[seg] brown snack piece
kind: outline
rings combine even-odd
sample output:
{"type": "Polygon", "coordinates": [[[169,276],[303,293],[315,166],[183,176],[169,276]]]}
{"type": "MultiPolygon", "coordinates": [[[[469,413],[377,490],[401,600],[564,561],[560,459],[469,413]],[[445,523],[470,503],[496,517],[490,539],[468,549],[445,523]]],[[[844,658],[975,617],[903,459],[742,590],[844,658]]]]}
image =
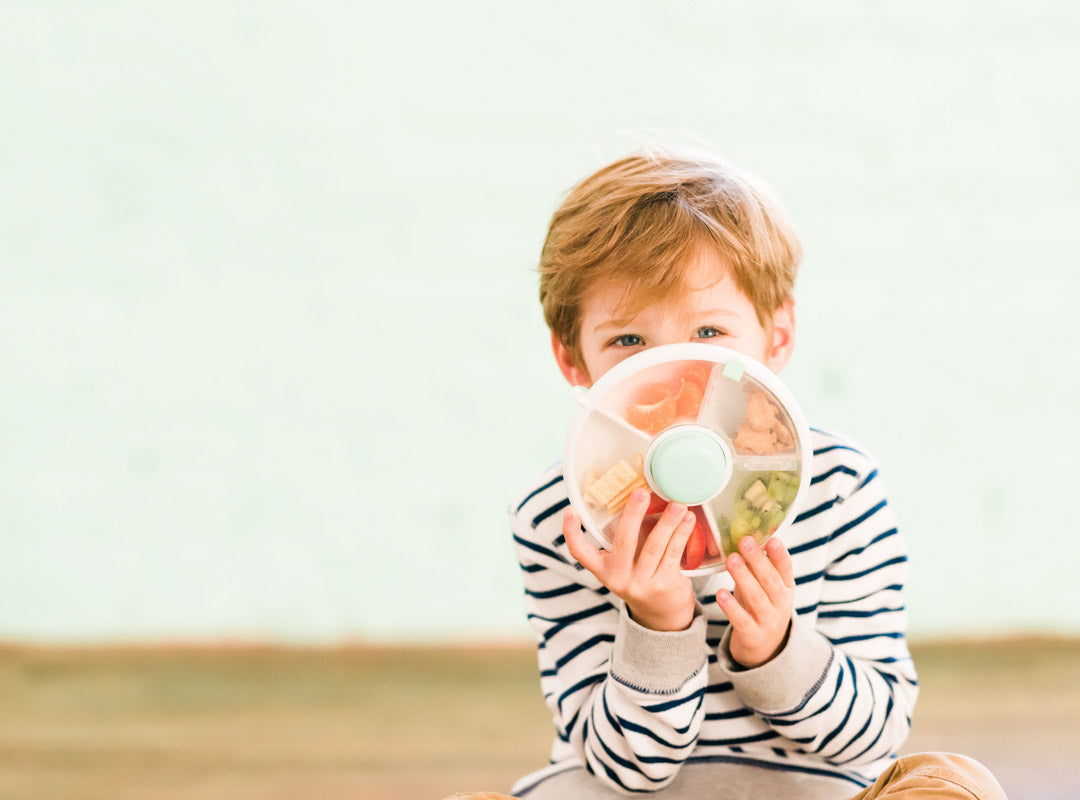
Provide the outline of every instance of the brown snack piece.
{"type": "Polygon", "coordinates": [[[746,412],[733,440],[734,446],[739,450],[760,455],[767,455],[790,450],[794,444],[794,438],[791,431],[782,421],[779,407],[771,402],[763,392],[756,391],[746,393],[746,412]]]}
{"type": "Polygon", "coordinates": [[[772,428],[775,422],[779,409],[776,405],[772,404],[764,394],[759,392],[746,394],[746,412],[743,422],[756,430],[768,430],[772,428]]]}
{"type": "Polygon", "coordinates": [[[793,447],[794,443],[793,435],[786,425],[778,421],[777,425],[773,429],[777,437],[778,444],[785,449],[789,449],[793,447]]]}
{"type": "Polygon", "coordinates": [[[733,443],[737,450],[744,451],[760,455],[775,453],[777,442],[775,435],[769,430],[755,430],[744,422],[740,427],[734,439],[733,443]]]}

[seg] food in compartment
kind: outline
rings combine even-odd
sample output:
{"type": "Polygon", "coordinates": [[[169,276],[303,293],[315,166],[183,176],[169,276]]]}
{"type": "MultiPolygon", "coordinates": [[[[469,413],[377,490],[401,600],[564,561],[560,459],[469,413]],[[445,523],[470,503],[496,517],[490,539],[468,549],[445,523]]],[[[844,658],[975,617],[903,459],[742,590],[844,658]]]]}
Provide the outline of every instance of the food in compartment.
{"type": "Polygon", "coordinates": [[[734,504],[734,516],[729,526],[730,545],[732,549],[737,548],[739,540],[751,534],[759,543],[776,531],[784,519],[798,492],[799,478],[794,472],[771,472],[767,478],[755,477],[745,487],[734,504]]]}
{"type": "Polygon", "coordinates": [[[679,376],[679,387],[676,397],[677,413],[679,417],[696,419],[699,414],[711,368],[706,364],[698,362],[690,365],[679,376]]]}
{"type": "Polygon", "coordinates": [[[698,513],[699,519],[706,535],[705,540],[706,550],[705,561],[713,561],[722,555],[722,551],[716,535],[713,534],[713,530],[720,531],[720,520],[713,520],[714,527],[710,526],[705,520],[705,515],[709,513],[702,507],[695,507],[695,513],[698,513]]]}
{"type": "Polygon", "coordinates": [[[623,459],[619,461],[602,474],[587,481],[588,485],[584,493],[584,500],[594,506],[601,507],[613,514],[618,513],[625,505],[633,491],[638,488],[647,488],[648,484],[644,476],[643,455],[638,453],[633,466],[623,459]]]}
{"type": "Polygon", "coordinates": [[[696,361],[676,375],[671,382],[655,382],[642,385],[631,397],[626,409],[625,418],[630,425],[654,436],[680,419],[696,420],[699,413],[710,371],[710,366],[696,361]]]}
{"type": "Polygon", "coordinates": [[[626,419],[629,424],[642,431],[654,435],[672,424],[675,420],[677,413],[677,402],[668,385],[663,383],[650,383],[642,386],[634,394],[626,410],[626,419]]]}
{"type": "Polygon", "coordinates": [[[662,513],[667,506],[669,502],[654,491],[650,496],[650,500],[646,512],[647,515],[662,513]]]}
{"type": "Polygon", "coordinates": [[[722,553],[718,542],[707,519],[709,512],[702,506],[692,506],[690,510],[696,515],[696,521],[694,529],[684,551],[681,565],[682,569],[690,570],[709,565],[719,559],[722,553]]]}
{"type": "MultiPolygon", "coordinates": [[[[705,560],[714,558],[721,553],[710,532],[704,514],[706,513],[701,506],[691,506],[690,510],[695,514],[696,520],[681,557],[680,569],[691,570],[701,567],[705,560]]],[[[667,507],[670,502],[652,491],[642,526],[642,537],[639,546],[667,507]]]]}
{"type": "Polygon", "coordinates": [[[794,438],[790,429],[783,420],[780,408],[769,400],[765,393],[760,391],[750,391],[745,394],[746,404],[746,412],[732,442],[737,451],[759,455],[769,455],[781,452],[788,452],[793,448],[794,438]]]}
{"type": "Polygon", "coordinates": [[[680,565],[682,569],[691,570],[699,568],[703,562],[707,549],[707,535],[700,515],[695,515],[697,518],[682,555],[680,565]]]}

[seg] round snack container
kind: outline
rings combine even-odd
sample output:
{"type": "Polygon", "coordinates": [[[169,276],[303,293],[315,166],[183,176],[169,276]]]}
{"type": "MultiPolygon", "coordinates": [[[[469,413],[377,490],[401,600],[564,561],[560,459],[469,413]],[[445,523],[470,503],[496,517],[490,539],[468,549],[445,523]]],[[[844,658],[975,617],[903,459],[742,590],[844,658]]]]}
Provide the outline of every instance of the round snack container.
{"type": "Polygon", "coordinates": [[[590,535],[602,546],[611,547],[614,530],[630,494],[639,487],[653,493],[642,530],[647,530],[671,501],[687,504],[699,519],[682,556],[681,569],[687,575],[709,574],[726,569],[725,560],[744,536],[752,536],[761,544],[773,535],[781,535],[794,518],[808,481],[812,452],[808,425],[793,396],[774,373],[752,358],[720,346],[698,343],[657,346],[625,359],[602,376],[591,388],[575,387],[572,394],[581,407],[570,425],[562,463],[570,501],[590,535]]]}

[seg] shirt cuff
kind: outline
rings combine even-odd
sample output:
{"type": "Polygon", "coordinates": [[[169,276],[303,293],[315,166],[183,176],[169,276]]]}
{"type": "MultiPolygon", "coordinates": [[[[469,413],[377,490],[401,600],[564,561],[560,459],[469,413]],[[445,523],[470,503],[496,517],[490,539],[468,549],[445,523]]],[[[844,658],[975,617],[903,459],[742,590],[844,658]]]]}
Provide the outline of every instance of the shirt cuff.
{"type": "Polygon", "coordinates": [[[656,631],[642,626],[633,620],[623,604],[613,646],[611,674],[617,681],[637,690],[654,694],[671,694],[682,688],[686,682],[703,668],[707,660],[706,633],[706,621],[700,606],[696,606],[693,619],[689,627],[681,631],[656,631]]]}
{"type": "Polygon", "coordinates": [[[729,647],[731,628],[726,629],[717,649],[718,665],[724,675],[732,684],[737,695],[749,707],[766,714],[781,715],[798,710],[820,687],[833,658],[833,648],[827,639],[797,616],[793,616],[786,644],[773,659],[760,666],[750,669],[743,668],[731,657],[729,647]]]}

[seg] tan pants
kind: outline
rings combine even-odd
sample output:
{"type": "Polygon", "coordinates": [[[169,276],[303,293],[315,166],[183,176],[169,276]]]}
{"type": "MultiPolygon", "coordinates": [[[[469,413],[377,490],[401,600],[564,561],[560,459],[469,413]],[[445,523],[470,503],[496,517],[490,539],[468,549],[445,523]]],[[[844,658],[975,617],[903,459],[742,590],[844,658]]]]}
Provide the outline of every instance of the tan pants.
{"type": "MultiPolygon", "coordinates": [[[[881,775],[874,785],[858,793],[850,800],[1007,800],[1003,790],[989,771],[975,760],[964,756],[944,753],[924,753],[901,757],[881,775]]],[[[460,793],[449,796],[443,800],[514,800],[506,795],[488,792],[460,793]]]]}
{"type": "Polygon", "coordinates": [[[877,800],[882,797],[891,800],[973,800],[1006,800],[1006,795],[992,774],[978,762],[965,756],[943,753],[923,753],[900,758],[881,775],[874,785],[854,796],[851,800],[877,800]]]}

